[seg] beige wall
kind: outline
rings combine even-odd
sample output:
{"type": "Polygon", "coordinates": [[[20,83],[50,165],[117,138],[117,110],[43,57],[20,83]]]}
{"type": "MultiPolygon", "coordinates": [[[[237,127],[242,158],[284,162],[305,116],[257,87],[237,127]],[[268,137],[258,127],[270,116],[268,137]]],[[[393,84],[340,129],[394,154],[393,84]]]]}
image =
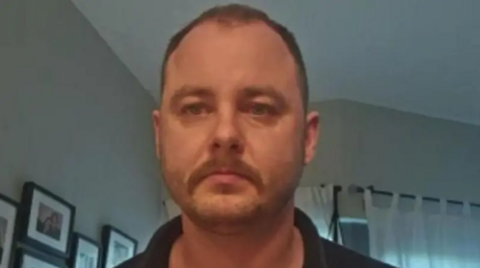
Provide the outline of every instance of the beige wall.
{"type": "Polygon", "coordinates": [[[139,240],[141,250],[161,220],[161,193],[154,151],[150,114],[155,104],[153,99],[112,52],[90,24],[69,0],[6,0],[1,3],[0,16],[0,192],[19,201],[23,181],[34,181],[66,199],[77,207],[76,230],[98,240],[101,226],[110,223],[139,240]]]}

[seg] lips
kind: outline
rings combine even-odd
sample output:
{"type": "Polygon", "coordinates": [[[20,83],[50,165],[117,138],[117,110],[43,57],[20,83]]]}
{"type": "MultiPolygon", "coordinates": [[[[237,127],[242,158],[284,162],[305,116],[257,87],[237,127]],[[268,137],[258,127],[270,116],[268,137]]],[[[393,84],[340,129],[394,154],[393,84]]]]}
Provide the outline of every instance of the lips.
{"type": "Polygon", "coordinates": [[[246,180],[247,178],[241,174],[236,173],[236,172],[225,170],[221,170],[214,172],[213,172],[205,178],[209,181],[216,183],[227,184],[231,184],[236,183],[240,181],[246,180]]]}

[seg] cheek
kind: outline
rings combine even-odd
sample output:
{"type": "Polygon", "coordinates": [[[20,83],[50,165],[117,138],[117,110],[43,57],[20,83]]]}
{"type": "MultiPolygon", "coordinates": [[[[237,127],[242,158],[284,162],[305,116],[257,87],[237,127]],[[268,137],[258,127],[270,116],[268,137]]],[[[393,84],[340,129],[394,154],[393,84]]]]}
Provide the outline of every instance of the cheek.
{"type": "Polygon", "coordinates": [[[301,133],[292,127],[288,127],[289,128],[280,129],[273,131],[271,130],[264,133],[257,132],[252,134],[249,138],[249,145],[252,157],[252,161],[263,174],[264,178],[270,180],[265,183],[274,183],[278,180],[284,180],[289,179],[295,174],[297,169],[303,159],[301,144],[301,133]]]}
{"type": "Polygon", "coordinates": [[[201,159],[205,140],[197,131],[195,135],[184,129],[183,130],[172,126],[162,134],[161,145],[161,151],[162,155],[161,162],[163,170],[167,179],[178,179],[183,180],[191,172],[193,168],[197,166],[200,159],[201,159]],[[176,178],[170,178],[170,176],[174,177],[176,178]]]}

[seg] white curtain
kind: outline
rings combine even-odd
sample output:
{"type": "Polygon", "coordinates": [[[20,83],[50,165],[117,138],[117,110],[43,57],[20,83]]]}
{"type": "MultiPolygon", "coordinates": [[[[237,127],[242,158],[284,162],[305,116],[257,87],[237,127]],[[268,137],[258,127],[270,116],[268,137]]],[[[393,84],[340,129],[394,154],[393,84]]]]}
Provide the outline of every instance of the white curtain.
{"type": "Polygon", "coordinates": [[[395,266],[405,268],[480,268],[480,220],[472,215],[472,207],[466,201],[461,205],[453,205],[444,200],[435,203],[436,209],[433,208],[433,202],[426,201],[418,195],[408,209],[401,205],[404,199],[395,193],[385,206],[375,202],[371,192],[367,190],[365,194],[365,204],[369,230],[370,252],[372,257],[395,266]]]}
{"type": "MultiPolygon", "coordinates": [[[[312,219],[318,230],[320,235],[330,239],[329,234],[329,226],[333,211],[334,187],[332,184],[327,186],[319,187],[300,187],[296,190],[294,199],[295,205],[308,215],[312,219]]],[[[169,220],[181,214],[181,210],[178,206],[172,199],[169,199],[164,201],[164,206],[166,211],[167,217],[169,220]]]]}
{"type": "Polygon", "coordinates": [[[329,229],[334,207],[334,185],[326,185],[328,186],[306,187],[300,187],[296,189],[294,200],[295,206],[307,214],[312,220],[316,226],[319,233],[322,237],[332,240],[332,233],[329,233],[329,229]]]}

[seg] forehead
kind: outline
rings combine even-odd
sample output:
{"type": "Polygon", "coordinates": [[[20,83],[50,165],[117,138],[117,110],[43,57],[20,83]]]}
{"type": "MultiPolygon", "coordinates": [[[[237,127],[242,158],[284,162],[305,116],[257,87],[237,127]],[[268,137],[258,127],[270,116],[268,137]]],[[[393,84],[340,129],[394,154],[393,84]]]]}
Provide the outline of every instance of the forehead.
{"type": "Polygon", "coordinates": [[[177,49],[171,56],[166,68],[164,93],[168,95],[174,90],[185,85],[215,88],[239,88],[252,85],[268,85],[282,91],[287,95],[291,93],[298,93],[296,64],[286,45],[278,34],[265,24],[260,22],[241,25],[228,26],[212,22],[206,22],[194,28],[191,32],[187,34],[177,49]]]}

